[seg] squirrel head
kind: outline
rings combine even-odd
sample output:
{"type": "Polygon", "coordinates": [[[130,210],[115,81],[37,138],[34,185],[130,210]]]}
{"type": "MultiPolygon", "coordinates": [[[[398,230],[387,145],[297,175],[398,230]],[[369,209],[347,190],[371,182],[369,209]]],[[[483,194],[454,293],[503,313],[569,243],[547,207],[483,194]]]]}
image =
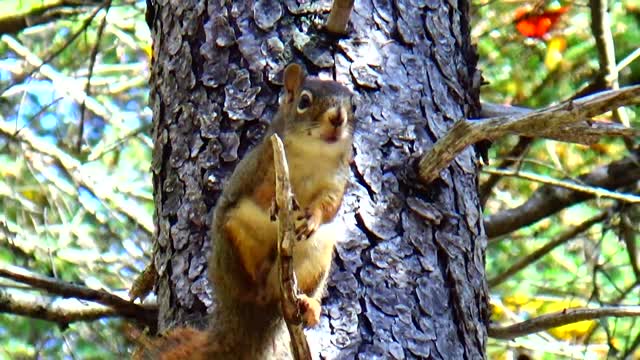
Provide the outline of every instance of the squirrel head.
{"type": "Polygon", "coordinates": [[[298,140],[313,142],[321,141],[327,144],[342,147],[350,145],[355,125],[353,94],[349,89],[335,81],[312,78],[306,76],[301,66],[297,64],[289,64],[284,71],[284,83],[285,95],[280,107],[280,112],[284,117],[278,132],[289,138],[293,136],[298,140]]]}

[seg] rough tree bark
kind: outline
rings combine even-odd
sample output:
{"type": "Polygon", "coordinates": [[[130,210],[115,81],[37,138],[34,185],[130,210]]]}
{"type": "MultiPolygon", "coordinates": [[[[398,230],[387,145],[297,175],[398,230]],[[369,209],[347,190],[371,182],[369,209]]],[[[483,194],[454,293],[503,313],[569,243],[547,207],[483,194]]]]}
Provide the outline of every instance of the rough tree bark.
{"type": "Polygon", "coordinates": [[[477,58],[469,39],[469,1],[356,1],[347,38],[333,39],[318,29],[331,5],[327,0],[300,4],[296,1],[149,0],[147,17],[154,39],[150,97],[154,115],[154,147],[153,162],[157,234],[154,261],[158,273],[159,329],[166,329],[180,323],[206,324],[206,309],[215,303],[206,278],[210,211],[235,163],[260,137],[276,108],[281,72],[290,61],[304,64],[309,73],[339,80],[360,94],[352,183],[341,207],[349,236],[338,245],[321,325],[307,334],[313,349],[324,358],[375,358],[407,358],[484,359],[488,299],[484,267],[485,236],[477,193],[477,166],[474,151],[469,148],[443,173],[440,180],[426,188],[419,185],[412,163],[460,117],[477,117],[480,75],[475,68],[477,58]]]}

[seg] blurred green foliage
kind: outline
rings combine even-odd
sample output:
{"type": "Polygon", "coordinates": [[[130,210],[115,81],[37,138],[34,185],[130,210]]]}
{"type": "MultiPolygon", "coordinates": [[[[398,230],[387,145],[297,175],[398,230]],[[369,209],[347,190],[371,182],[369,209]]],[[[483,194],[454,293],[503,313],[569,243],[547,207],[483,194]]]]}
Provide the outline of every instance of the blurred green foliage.
{"type": "MultiPolygon", "coordinates": [[[[15,124],[15,132],[28,131],[82,162],[80,171],[108,193],[104,198],[78,183],[78,179],[56,159],[13,139],[0,136],[0,263],[19,266],[39,274],[110,291],[125,291],[150,258],[151,235],[143,224],[150,219],[153,209],[150,173],[151,142],[147,87],[150,39],[144,19],[144,1],[121,1],[96,11],[98,4],[84,6],[62,19],[31,27],[11,36],[41,60],[64,47],[48,64],[60,80],[53,82],[50,76],[30,74],[34,68],[3,37],[0,41],[0,120],[15,124]],[[90,96],[102,107],[85,109],[81,148],[77,147],[82,109],[70,90],[83,91],[87,79],[90,55],[97,43],[99,47],[91,81],[90,96]],[[140,217],[127,216],[123,208],[130,208],[140,217]],[[101,21],[107,21],[102,36],[98,37],[101,21]],[[96,16],[85,30],[84,26],[92,12],[96,16]],[[76,33],[80,34],[69,44],[68,40],[76,33]]],[[[636,283],[626,247],[618,235],[619,213],[639,214],[610,200],[602,199],[583,202],[489,244],[487,252],[487,274],[490,279],[508,268],[513,262],[549,242],[554,237],[611,206],[615,214],[491,289],[495,321],[509,322],[573,306],[619,303],[622,292],[636,283]]],[[[590,26],[589,8],[585,3],[547,2],[543,7],[571,6],[545,39],[527,39],[516,31],[514,24],[515,10],[534,1],[485,1],[473,3],[473,42],[477,45],[482,73],[488,84],[482,88],[483,101],[539,108],[573,96],[595,79],[599,68],[598,56],[590,26]],[[553,68],[546,62],[552,38],[561,38],[566,44],[553,68]]],[[[73,323],[68,326],[6,314],[0,316],[0,359],[106,359],[127,356],[132,345],[124,338],[121,319],[73,323]]],[[[600,359],[623,354],[640,334],[640,327],[633,318],[580,323],[510,342],[490,340],[488,350],[490,359],[506,359],[518,352],[530,353],[537,359],[579,358],[600,359]]],[[[523,158],[521,170],[557,178],[572,178],[629,155],[622,139],[603,139],[596,147],[536,140],[523,158]]],[[[640,6],[633,0],[611,1],[612,28],[618,62],[640,46],[640,6]]],[[[489,215],[522,204],[541,184],[515,178],[504,178],[497,184],[484,211],[489,215]]],[[[22,13],[54,2],[38,0],[1,0],[1,16],[22,13]]],[[[619,72],[621,86],[640,82],[640,61],[634,61],[619,72]]],[[[495,143],[490,152],[492,163],[497,165],[518,139],[506,138],[495,143]]],[[[0,278],[0,293],[25,292],[48,299],[47,295],[32,291],[0,278]]],[[[625,109],[633,127],[640,127],[639,108],[625,109]]],[[[623,296],[623,304],[640,304],[637,288],[623,296]]],[[[600,120],[611,120],[609,113],[600,120]]]]}
{"type": "MultiPolygon", "coordinates": [[[[627,248],[617,234],[622,212],[633,219],[635,228],[634,243],[640,239],[638,224],[640,220],[613,200],[600,199],[580,203],[490,243],[487,252],[487,277],[492,278],[506,270],[517,261],[548,243],[561,233],[585,221],[606,208],[612,208],[612,216],[549,253],[490,290],[493,301],[493,321],[508,323],[563,309],[568,306],[633,305],[640,303],[637,287],[627,248]]],[[[475,3],[473,10],[473,40],[477,45],[480,58],[479,66],[487,83],[481,91],[483,101],[537,108],[571,98],[596,79],[599,69],[598,55],[591,27],[590,7],[584,2],[546,2],[541,8],[571,7],[544,39],[527,38],[517,32],[515,25],[515,14],[518,8],[535,5],[535,1],[525,2],[488,1],[475,3]],[[567,42],[556,68],[549,68],[544,61],[553,38],[560,38],[567,42]]],[[[601,359],[622,357],[630,347],[639,347],[635,342],[640,333],[638,321],[631,318],[583,322],[549,331],[550,335],[533,335],[508,342],[489,339],[489,359],[504,359],[524,353],[535,359],[601,359]]],[[[574,178],[629,155],[623,139],[607,138],[592,146],[570,144],[547,140],[535,140],[522,159],[520,170],[557,178],[574,178]]],[[[610,1],[613,37],[617,63],[638,49],[640,43],[640,8],[636,1],[610,1]]],[[[542,184],[507,176],[500,180],[486,204],[485,213],[491,214],[523,204],[542,184]]],[[[490,152],[493,165],[498,165],[518,140],[513,137],[495,142],[490,152]]],[[[640,83],[640,61],[635,60],[619,72],[620,86],[640,83]]],[[[640,127],[640,109],[636,106],[625,109],[632,127],[640,127]]],[[[599,120],[612,121],[611,114],[604,114],[599,120]]],[[[483,174],[480,182],[490,175],[483,174]]]]}
{"type": "MultiPolygon", "coordinates": [[[[151,234],[141,223],[150,222],[153,209],[151,181],[149,169],[152,142],[150,136],[151,110],[147,107],[150,37],[144,18],[145,1],[113,1],[108,11],[97,2],[78,7],[69,6],[55,8],[69,14],[58,20],[31,27],[17,34],[4,35],[0,43],[0,92],[4,92],[0,106],[1,120],[13,125],[18,133],[27,131],[44,140],[45,144],[81,161],[80,169],[67,169],[58,159],[7,137],[0,137],[0,262],[25,268],[34,273],[113,292],[127,291],[135,277],[149,261],[151,234]],[[98,112],[87,103],[81,147],[77,147],[82,108],[75,94],[84,91],[90,64],[90,55],[97,43],[99,47],[91,80],[90,97],[99,105],[98,112]],[[50,75],[32,75],[35,66],[6,41],[8,35],[43,61],[59,51],[48,63],[50,75]],[[79,182],[80,174],[104,194],[99,195],[79,182]],[[102,21],[106,21],[102,36],[97,38],[102,21]],[[133,219],[125,214],[127,209],[139,216],[133,219]]],[[[116,319],[72,323],[67,325],[6,314],[0,316],[0,359],[106,359],[128,356],[132,345],[123,337],[122,320],[116,319]]],[[[32,9],[57,3],[53,1],[10,1],[0,1],[0,17],[23,13],[32,9]]],[[[0,293],[14,294],[26,290],[5,279],[0,279],[0,293]]],[[[28,294],[51,302],[55,298],[29,290],[28,294]]]]}

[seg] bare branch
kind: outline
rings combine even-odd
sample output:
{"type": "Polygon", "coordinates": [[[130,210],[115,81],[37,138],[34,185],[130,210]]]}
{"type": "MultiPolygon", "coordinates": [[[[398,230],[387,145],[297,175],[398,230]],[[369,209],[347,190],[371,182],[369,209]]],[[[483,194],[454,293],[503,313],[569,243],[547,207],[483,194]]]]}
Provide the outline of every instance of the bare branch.
{"type": "MultiPolygon", "coordinates": [[[[578,143],[587,145],[595,143],[603,136],[620,136],[631,137],[640,136],[640,129],[634,129],[624,125],[601,122],[587,121],[581,121],[576,123],[570,124],[563,128],[553,128],[543,131],[535,136],[566,142],[578,143]]],[[[533,110],[523,107],[511,106],[489,103],[482,103],[481,117],[486,118],[500,116],[506,116],[530,114],[533,110]]]]}
{"type": "Polygon", "coordinates": [[[636,241],[638,230],[638,224],[632,219],[637,218],[638,214],[632,214],[632,212],[640,210],[636,207],[632,208],[627,207],[622,209],[620,212],[619,235],[625,244],[626,246],[630,264],[635,277],[636,281],[640,281],[640,262],[638,258],[638,250],[636,241]]]}
{"type": "Polygon", "coordinates": [[[347,31],[347,27],[350,16],[354,6],[354,0],[334,0],[332,6],[331,11],[326,23],[326,30],[332,33],[337,34],[345,34],[347,31]]]}
{"type": "Polygon", "coordinates": [[[640,345],[640,332],[639,332],[631,343],[624,352],[625,353],[621,354],[620,359],[627,359],[631,358],[631,356],[640,345]]]}
{"type": "MultiPolygon", "coordinates": [[[[1,39],[6,43],[17,53],[22,55],[33,67],[32,69],[20,74],[19,78],[23,80],[32,75],[37,71],[50,78],[55,84],[56,80],[48,75],[53,68],[47,65],[52,60],[58,56],[75,41],[75,39],[87,30],[87,29],[100,10],[102,9],[102,5],[98,5],[94,10],[83,22],[79,29],[69,36],[63,44],[52,52],[48,53],[44,60],[40,60],[37,56],[24,47],[11,37],[7,35],[2,35],[1,39]]],[[[5,95],[8,93],[8,89],[14,86],[17,83],[15,82],[4,89],[0,90],[0,94],[5,95]]],[[[66,87],[60,87],[61,92],[70,91],[66,87]]]]}
{"type": "Polygon", "coordinates": [[[30,273],[23,269],[7,265],[0,265],[0,277],[6,278],[21,283],[26,284],[38,289],[44,290],[50,293],[62,296],[66,298],[74,297],[80,299],[91,301],[110,307],[117,311],[119,315],[136,320],[148,326],[154,326],[157,316],[157,310],[152,307],[137,305],[113,294],[103,291],[95,290],[85,287],[30,273]]]}
{"type": "MultiPolygon", "coordinates": [[[[522,158],[530,147],[533,139],[529,137],[520,137],[518,143],[506,155],[504,159],[497,168],[505,169],[517,163],[521,163],[522,158]]],[[[502,177],[497,175],[492,174],[488,179],[479,186],[480,203],[484,207],[492,192],[493,187],[495,186],[502,177]]]]}
{"type": "MultiPolygon", "coordinates": [[[[44,60],[40,58],[13,38],[7,35],[2,35],[0,39],[10,48],[25,59],[28,63],[35,67],[41,74],[51,80],[56,89],[62,93],[66,94],[80,104],[85,101],[87,109],[88,109],[98,116],[102,117],[107,121],[117,121],[124,118],[121,112],[113,106],[108,108],[92,97],[90,97],[82,90],[82,81],[66,76],[46,63],[50,60],[51,56],[44,60]]],[[[0,92],[0,96],[7,96],[11,94],[10,89],[0,92]]],[[[100,6],[87,21],[92,20],[101,8],[100,6]]]]}
{"type": "Polygon", "coordinates": [[[114,317],[122,316],[117,310],[102,305],[87,303],[71,299],[60,301],[46,301],[40,297],[26,294],[10,293],[6,291],[0,291],[0,312],[24,316],[53,322],[57,323],[61,326],[65,326],[71,323],[79,321],[92,321],[103,318],[114,317]]]}
{"type": "Polygon", "coordinates": [[[93,46],[90,56],[89,72],[87,78],[84,91],[87,96],[81,104],[80,115],[80,119],[77,143],[76,144],[76,151],[80,153],[81,149],[84,131],[85,115],[86,99],[91,96],[91,81],[98,52],[104,29],[107,22],[107,18],[111,5],[111,0],[106,0],[104,7],[105,9],[105,15],[102,20],[98,29],[96,40],[93,46]]]}
{"type": "Polygon", "coordinates": [[[601,222],[608,216],[609,212],[608,211],[604,211],[599,214],[584,222],[564,232],[548,243],[518,261],[500,274],[488,280],[489,287],[494,287],[500,284],[519,271],[532,264],[550,252],[558,246],[574,238],[579,234],[585,231],[597,223],[601,222]]]}
{"type": "MultiPolygon", "coordinates": [[[[515,208],[503,211],[499,213],[485,217],[484,224],[488,237],[493,238],[513,231],[533,223],[556,212],[576,203],[593,198],[592,194],[574,191],[555,186],[545,185],[535,191],[525,203],[515,208]]],[[[595,169],[590,173],[579,177],[578,180],[585,185],[612,190],[631,185],[640,180],[640,164],[634,156],[595,169]]]]}
{"type": "Polygon", "coordinates": [[[73,9],[76,7],[82,7],[85,3],[78,1],[62,0],[39,7],[33,8],[26,12],[7,15],[0,18],[0,34],[11,34],[19,32],[27,28],[56,20],[74,14],[78,14],[85,11],[84,9],[73,9]]]}
{"type": "Polygon", "coordinates": [[[489,168],[485,168],[481,171],[491,174],[505,176],[512,176],[541,183],[552,186],[560,187],[577,192],[581,192],[589,194],[595,197],[609,198],[633,204],[640,203],[640,197],[632,194],[626,194],[591,186],[578,184],[578,183],[555,179],[550,177],[519,170],[504,170],[489,168]]]}
{"type": "MultiPolygon", "coordinates": [[[[151,124],[149,123],[141,126],[135,129],[130,131],[114,141],[108,144],[104,144],[104,142],[99,143],[91,149],[91,151],[87,157],[87,161],[91,162],[101,158],[106,154],[114,150],[126,142],[130,139],[137,137],[151,129],[151,124]]],[[[144,144],[147,145],[145,141],[140,141],[144,144]]]]}
{"type": "Polygon", "coordinates": [[[503,116],[508,116],[520,114],[527,114],[532,112],[533,110],[529,108],[517,106],[499,104],[487,102],[481,102],[481,107],[480,118],[487,118],[503,116]]]}
{"type": "Polygon", "coordinates": [[[625,68],[636,59],[640,56],[640,47],[638,48],[637,48],[623,59],[616,67],[616,71],[619,72],[623,70],[625,68]]]}
{"type": "Polygon", "coordinates": [[[461,119],[454,124],[447,134],[422,156],[419,165],[420,176],[425,183],[429,183],[439,177],[440,171],[450,164],[453,159],[468,146],[482,140],[492,140],[510,134],[539,137],[554,131],[565,129],[570,125],[605,112],[620,106],[640,103],[640,86],[632,86],[618,90],[606,91],[575,100],[568,101],[526,114],[498,117],[481,120],[473,120],[461,119]]]}
{"type": "Polygon", "coordinates": [[[587,320],[597,319],[607,317],[623,317],[640,316],[640,306],[623,306],[619,307],[606,307],[594,309],[590,308],[569,308],[559,312],[544,315],[511,325],[502,327],[503,326],[490,325],[488,329],[488,336],[498,339],[504,339],[508,340],[542,331],[556,327],[587,320]]]}
{"type": "Polygon", "coordinates": [[[300,300],[297,295],[297,287],[295,283],[295,275],[293,269],[292,259],[294,239],[295,239],[293,217],[293,198],[289,176],[289,172],[283,145],[278,135],[271,135],[271,143],[273,148],[276,186],[276,204],[278,224],[278,259],[281,296],[281,309],[290,334],[292,353],[295,360],[312,359],[309,346],[303,331],[301,312],[298,304],[300,300]]]}
{"type": "Polygon", "coordinates": [[[640,136],[640,129],[630,128],[620,124],[596,121],[592,122],[582,121],[577,123],[571,124],[563,128],[551,129],[540,132],[539,136],[549,139],[566,142],[588,145],[597,143],[600,138],[607,136],[619,136],[629,138],[640,136]]]}
{"type": "MultiPolygon", "coordinates": [[[[614,42],[611,30],[611,17],[608,8],[608,0],[590,0],[589,5],[591,12],[591,27],[595,39],[599,57],[600,72],[604,75],[604,81],[606,87],[614,90],[619,89],[618,76],[618,71],[616,65],[614,42]]],[[[613,116],[616,121],[628,127],[629,125],[629,120],[622,108],[613,109],[613,116]]]]}

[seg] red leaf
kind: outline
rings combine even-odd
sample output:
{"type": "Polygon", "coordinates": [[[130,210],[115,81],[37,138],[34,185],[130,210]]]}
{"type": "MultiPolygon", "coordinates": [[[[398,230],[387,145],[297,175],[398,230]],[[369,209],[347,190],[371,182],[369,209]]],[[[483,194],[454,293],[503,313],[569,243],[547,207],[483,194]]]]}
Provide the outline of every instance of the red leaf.
{"type": "Polygon", "coordinates": [[[515,25],[518,32],[524,36],[535,38],[543,38],[557,22],[562,15],[568,11],[569,6],[566,6],[555,9],[538,12],[534,10],[530,11],[524,8],[520,8],[516,10],[515,25]]]}

